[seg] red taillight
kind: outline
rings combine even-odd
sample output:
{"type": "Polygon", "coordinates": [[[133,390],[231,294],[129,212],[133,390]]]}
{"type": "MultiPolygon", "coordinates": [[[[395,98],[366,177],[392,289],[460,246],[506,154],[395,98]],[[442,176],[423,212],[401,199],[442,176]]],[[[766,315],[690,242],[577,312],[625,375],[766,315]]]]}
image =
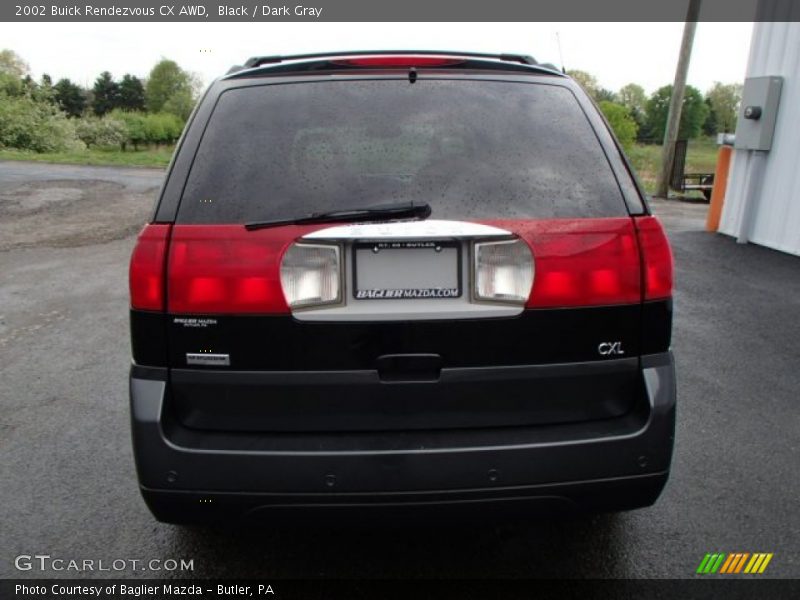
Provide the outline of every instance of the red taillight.
{"type": "Polygon", "coordinates": [[[168,310],[174,314],[280,314],[289,312],[280,281],[280,261],[285,250],[295,239],[306,233],[309,229],[294,226],[248,231],[241,225],[177,225],[173,227],[168,264],[168,310]]]}
{"type": "Polygon", "coordinates": [[[437,67],[458,65],[464,62],[464,59],[445,56],[407,55],[375,55],[373,56],[365,56],[354,58],[335,58],[330,61],[331,63],[342,66],[361,67],[372,67],[376,68],[385,67],[401,68],[422,67],[437,67]]]}
{"type": "Polygon", "coordinates": [[[129,283],[131,307],[135,309],[159,311],[164,311],[164,278],[165,256],[171,225],[163,224],[147,224],[139,235],[137,242],[132,254],[129,269],[129,283]]]}
{"type": "Polygon", "coordinates": [[[528,243],[534,255],[534,283],[526,306],[530,308],[608,305],[637,303],[641,301],[641,267],[634,226],[631,218],[588,219],[559,219],[535,221],[494,221],[490,224],[512,231],[528,243]]]}
{"type": "Polygon", "coordinates": [[[670,245],[664,230],[659,220],[655,217],[649,216],[635,218],[636,228],[641,249],[644,281],[644,300],[652,300],[668,298],[672,296],[673,278],[673,258],[670,245]]]}

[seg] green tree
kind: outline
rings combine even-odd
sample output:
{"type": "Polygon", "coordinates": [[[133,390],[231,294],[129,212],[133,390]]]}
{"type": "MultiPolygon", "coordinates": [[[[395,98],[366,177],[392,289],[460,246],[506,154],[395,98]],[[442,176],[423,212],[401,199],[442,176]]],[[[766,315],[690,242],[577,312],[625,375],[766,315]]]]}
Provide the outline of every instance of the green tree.
{"type": "Polygon", "coordinates": [[[184,124],[189,117],[195,105],[195,100],[193,96],[184,93],[180,93],[169,98],[163,107],[163,112],[176,116],[183,122],[184,124]]]}
{"type": "Polygon", "coordinates": [[[61,109],[69,116],[74,117],[80,117],[83,113],[86,107],[86,100],[84,90],[72,82],[67,78],[62,78],[53,86],[56,102],[61,109]]]}
{"type": "Polygon", "coordinates": [[[8,97],[17,97],[24,94],[26,90],[21,79],[8,73],[0,73],[0,98],[4,95],[8,97]]]}
{"type": "Polygon", "coordinates": [[[703,125],[703,134],[709,136],[715,135],[718,131],[717,116],[707,96],[704,101],[708,109],[708,115],[703,125]]]}
{"type": "Polygon", "coordinates": [[[10,97],[17,97],[29,91],[21,78],[28,77],[29,67],[17,54],[10,50],[6,49],[0,51],[0,93],[10,97]]]}
{"type": "Polygon", "coordinates": [[[180,68],[176,62],[163,58],[151,71],[147,81],[145,93],[147,111],[155,113],[165,111],[174,114],[184,120],[188,118],[196,99],[197,80],[188,72],[180,68]]]}
{"type": "Polygon", "coordinates": [[[93,102],[92,107],[94,112],[97,116],[101,116],[109,112],[118,106],[119,98],[119,85],[114,81],[112,76],[108,71],[104,71],[99,75],[94,84],[93,89],[93,102]]]}
{"type": "Polygon", "coordinates": [[[55,103],[55,93],[50,75],[46,73],[42,75],[39,85],[35,88],[35,95],[38,100],[55,103]]]}
{"type": "Polygon", "coordinates": [[[736,126],[738,109],[741,101],[742,86],[739,84],[723,84],[720,82],[715,82],[712,87],[706,94],[706,102],[709,109],[709,116],[710,126],[705,129],[714,129],[708,133],[727,132],[733,132],[736,126]]]}
{"type": "Polygon", "coordinates": [[[600,101],[599,106],[620,143],[625,150],[629,150],[633,145],[636,139],[638,130],[638,125],[626,107],[620,104],[608,101],[600,101]]]}
{"type": "Polygon", "coordinates": [[[587,92],[590,96],[594,96],[599,86],[597,79],[592,75],[585,71],[579,70],[568,70],[567,74],[587,92]]]}
{"type": "Polygon", "coordinates": [[[567,74],[574,79],[595,102],[610,101],[615,101],[615,96],[613,92],[602,87],[594,76],[582,70],[568,70],[567,74]]]}
{"type": "Polygon", "coordinates": [[[145,92],[143,82],[138,78],[129,74],[125,74],[119,84],[119,98],[118,107],[128,111],[143,111],[145,108],[145,92]]]}
{"type": "MultiPolygon", "coordinates": [[[[692,86],[686,86],[682,107],[678,139],[689,139],[697,137],[701,132],[709,110],[700,92],[692,86]]],[[[672,85],[660,87],[647,101],[647,137],[658,143],[663,143],[670,100],[672,93],[672,85]]]]}
{"type": "Polygon", "coordinates": [[[616,94],[612,91],[602,87],[600,87],[597,91],[594,97],[595,101],[599,103],[604,101],[609,102],[615,103],[617,100],[616,94]]]}
{"type": "Polygon", "coordinates": [[[24,92],[25,93],[31,95],[35,95],[38,85],[34,79],[32,78],[30,74],[26,74],[21,80],[24,92]]]}
{"type": "Polygon", "coordinates": [[[647,97],[644,90],[640,85],[633,83],[629,83],[621,88],[617,94],[617,102],[626,108],[636,123],[639,137],[646,133],[646,117],[647,97]]]}
{"type": "Polygon", "coordinates": [[[123,151],[127,149],[127,145],[130,144],[137,150],[139,145],[147,143],[147,136],[145,124],[146,118],[146,114],[139,112],[129,112],[116,109],[109,115],[114,119],[123,123],[125,128],[125,139],[120,143],[123,151]]]}
{"type": "Polygon", "coordinates": [[[0,50],[0,73],[10,75],[20,79],[29,74],[29,66],[22,58],[13,51],[9,49],[0,50]]]}
{"type": "Polygon", "coordinates": [[[626,107],[632,113],[636,111],[644,113],[646,109],[647,98],[644,89],[640,85],[633,83],[629,83],[621,88],[617,95],[618,103],[626,107]]]}
{"type": "Polygon", "coordinates": [[[50,76],[45,73],[38,84],[30,75],[26,75],[21,79],[22,93],[29,96],[35,100],[47,103],[55,104],[54,93],[50,76]]]}

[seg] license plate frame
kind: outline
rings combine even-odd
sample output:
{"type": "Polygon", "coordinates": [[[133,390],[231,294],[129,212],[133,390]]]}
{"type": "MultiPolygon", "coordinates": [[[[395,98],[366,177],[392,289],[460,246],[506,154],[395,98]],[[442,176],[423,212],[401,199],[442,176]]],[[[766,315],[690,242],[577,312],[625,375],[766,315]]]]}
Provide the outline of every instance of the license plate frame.
{"type": "Polygon", "coordinates": [[[462,259],[462,244],[456,240],[381,240],[379,241],[361,241],[353,243],[352,252],[352,279],[353,283],[352,296],[356,301],[379,300],[451,300],[461,298],[463,294],[462,259]],[[359,255],[366,252],[377,254],[381,252],[389,252],[393,253],[420,252],[425,251],[435,253],[447,250],[447,255],[456,255],[451,266],[455,269],[454,278],[455,287],[451,285],[390,288],[367,288],[363,290],[359,288],[359,255]]]}

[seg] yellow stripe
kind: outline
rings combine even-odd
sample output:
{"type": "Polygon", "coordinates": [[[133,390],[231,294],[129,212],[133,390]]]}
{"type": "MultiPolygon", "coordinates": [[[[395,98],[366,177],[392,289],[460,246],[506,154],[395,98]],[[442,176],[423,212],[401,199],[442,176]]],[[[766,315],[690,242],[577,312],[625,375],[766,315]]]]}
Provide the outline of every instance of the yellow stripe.
{"type": "Polygon", "coordinates": [[[739,573],[742,569],[746,560],[750,555],[749,553],[745,553],[741,555],[741,559],[739,562],[735,571],[735,573],[739,573]]]}
{"type": "Polygon", "coordinates": [[[758,573],[763,573],[770,561],[773,556],[773,553],[768,553],[765,558],[761,565],[759,570],[758,573]]]}
{"type": "Polygon", "coordinates": [[[729,565],[733,562],[734,554],[729,554],[721,569],[720,568],[720,573],[727,573],[729,565]]]}
{"type": "Polygon", "coordinates": [[[759,553],[753,554],[751,559],[745,568],[744,573],[748,574],[755,571],[755,570],[762,559],[764,555],[759,553]]]}

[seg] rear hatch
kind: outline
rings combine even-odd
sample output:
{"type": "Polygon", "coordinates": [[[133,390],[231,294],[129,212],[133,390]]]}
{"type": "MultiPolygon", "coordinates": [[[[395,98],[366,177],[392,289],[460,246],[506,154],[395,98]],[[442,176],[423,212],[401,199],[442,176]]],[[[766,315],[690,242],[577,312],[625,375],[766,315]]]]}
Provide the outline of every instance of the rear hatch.
{"type": "Polygon", "coordinates": [[[174,224],[151,225],[144,231],[132,263],[134,322],[164,309],[171,412],[183,425],[197,429],[270,432],[378,431],[516,426],[613,418],[629,412],[642,388],[638,366],[647,303],[664,301],[671,294],[671,262],[662,229],[651,216],[630,217],[620,186],[595,129],[571,89],[539,78],[528,83],[435,76],[303,80],[290,84],[259,83],[225,91],[219,96],[194,158],[174,224]],[[294,217],[350,209],[429,205],[429,220],[350,219],[292,224],[294,217]],[[153,266],[148,288],[147,261],[153,266]]]}

